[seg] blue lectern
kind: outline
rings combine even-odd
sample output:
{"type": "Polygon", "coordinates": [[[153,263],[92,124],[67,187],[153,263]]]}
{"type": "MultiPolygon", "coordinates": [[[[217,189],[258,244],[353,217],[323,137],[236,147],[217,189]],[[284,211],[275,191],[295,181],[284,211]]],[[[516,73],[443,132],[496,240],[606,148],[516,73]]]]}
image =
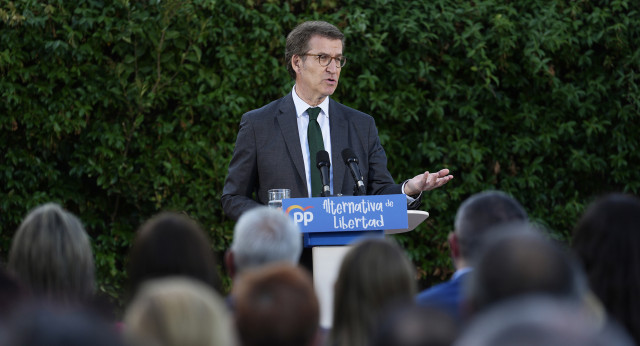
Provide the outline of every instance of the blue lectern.
{"type": "Polygon", "coordinates": [[[284,199],[283,204],[283,210],[299,225],[303,235],[304,247],[312,247],[312,251],[314,271],[313,276],[315,289],[320,303],[321,317],[321,325],[326,328],[330,328],[332,324],[333,296],[333,287],[343,257],[349,249],[347,245],[364,236],[382,237],[386,234],[394,234],[412,230],[419,224],[428,217],[428,213],[423,211],[407,211],[407,201],[405,195],[376,195],[372,196],[348,196],[284,199]]]}

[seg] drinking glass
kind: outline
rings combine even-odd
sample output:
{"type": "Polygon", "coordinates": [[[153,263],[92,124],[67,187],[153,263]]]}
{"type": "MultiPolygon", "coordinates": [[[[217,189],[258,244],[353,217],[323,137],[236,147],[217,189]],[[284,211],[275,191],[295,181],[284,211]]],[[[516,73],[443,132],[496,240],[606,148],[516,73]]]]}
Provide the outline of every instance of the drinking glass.
{"type": "Polygon", "coordinates": [[[282,208],[282,200],[288,198],[290,198],[290,189],[271,189],[269,190],[268,191],[268,206],[272,208],[282,208]]]}

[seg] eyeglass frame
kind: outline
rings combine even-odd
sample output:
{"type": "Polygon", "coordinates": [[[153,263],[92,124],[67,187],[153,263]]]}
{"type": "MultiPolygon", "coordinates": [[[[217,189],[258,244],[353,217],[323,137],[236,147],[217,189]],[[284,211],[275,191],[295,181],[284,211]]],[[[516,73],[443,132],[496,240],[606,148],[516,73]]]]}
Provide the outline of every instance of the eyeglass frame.
{"type": "Polygon", "coordinates": [[[330,65],[335,59],[336,63],[336,68],[341,68],[346,65],[346,60],[347,60],[346,56],[342,55],[339,57],[335,57],[331,56],[328,54],[316,54],[304,53],[306,54],[301,54],[301,56],[313,56],[317,57],[318,62],[321,66],[326,67],[330,65]],[[330,58],[329,62],[325,65],[323,65],[320,61],[320,57],[322,56],[327,56],[330,58]]]}

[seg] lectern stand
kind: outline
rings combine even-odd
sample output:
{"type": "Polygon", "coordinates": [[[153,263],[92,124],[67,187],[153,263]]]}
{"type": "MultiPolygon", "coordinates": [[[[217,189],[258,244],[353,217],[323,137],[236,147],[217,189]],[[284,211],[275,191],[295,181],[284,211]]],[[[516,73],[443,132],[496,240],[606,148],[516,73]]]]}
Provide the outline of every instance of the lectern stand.
{"type": "Polygon", "coordinates": [[[380,195],[376,196],[359,196],[283,199],[283,209],[300,227],[304,235],[304,247],[312,247],[314,285],[320,304],[320,325],[325,328],[331,328],[332,324],[333,304],[333,288],[343,258],[349,249],[349,244],[361,237],[382,237],[386,234],[395,234],[411,231],[427,218],[429,214],[423,211],[406,211],[406,195],[380,195]]]}

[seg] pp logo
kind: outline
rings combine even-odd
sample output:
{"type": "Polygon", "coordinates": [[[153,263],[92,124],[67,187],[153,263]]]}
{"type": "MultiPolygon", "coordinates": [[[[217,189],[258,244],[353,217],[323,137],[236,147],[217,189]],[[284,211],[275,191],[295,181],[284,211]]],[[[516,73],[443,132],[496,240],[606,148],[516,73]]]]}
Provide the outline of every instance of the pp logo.
{"type": "Polygon", "coordinates": [[[298,205],[293,205],[286,209],[286,214],[290,214],[291,213],[293,214],[293,218],[296,223],[303,223],[305,227],[306,226],[312,221],[313,221],[313,213],[308,211],[307,210],[314,207],[311,206],[304,208],[298,205]],[[295,209],[299,209],[301,211],[292,211],[295,209]]]}

